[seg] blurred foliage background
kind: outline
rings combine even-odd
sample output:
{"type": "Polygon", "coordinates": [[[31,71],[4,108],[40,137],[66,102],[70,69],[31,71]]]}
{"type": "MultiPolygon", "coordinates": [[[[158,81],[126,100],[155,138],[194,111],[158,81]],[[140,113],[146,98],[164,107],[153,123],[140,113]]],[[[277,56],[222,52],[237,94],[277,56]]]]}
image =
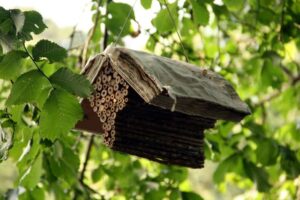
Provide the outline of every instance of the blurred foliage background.
{"type": "Polygon", "coordinates": [[[136,2],[146,11],[156,10],[151,28],[144,28],[139,19],[135,16],[136,6],[130,14],[133,4],[109,0],[92,0],[91,5],[93,27],[86,33],[79,31],[75,27],[59,28],[51,21],[43,20],[41,15],[34,11],[9,10],[0,7],[0,161],[0,192],[3,199],[182,199],[300,199],[300,109],[300,0],[203,0],[171,1],[167,2],[176,26],[170,17],[164,0],[141,0],[136,2]],[[76,97],[89,95],[90,87],[83,77],[77,75],[89,57],[103,51],[104,47],[116,40],[120,32],[122,36],[117,45],[130,47],[130,41],[134,43],[139,37],[148,37],[143,50],[174,59],[185,60],[184,53],[187,55],[189,62],[214,71],[220,74],[230,81],[241,97],[251,108],[252,114],[239,123],[219,121],[216,127],[206,132],[205,139],[205,149],[206,163],[204,169],[194,170],[173,166],[166,166],[135,157],[111,151],[102,144],[101,137],[72,130],[73,125],[82,117],[76,97]],[[74,79],[63,85],[53,79],[53,74],[62,79],[61,68],[68,69],[67,73],[74,79]],[[71,114],[60,119],[55,109],[69,109],[71,114]],[[184,48],[182,48],[175,27],[180,33],[184,48]],[[65,101],[74,106],[68,108],[59,102],[65,101]],[[83,88],[76,88],[77,81],[82,81],[83,88]],[[67,35],[68,40],[59,40],[67,35]],[[59,44],[51,43],[49,39],[59,44]]]}

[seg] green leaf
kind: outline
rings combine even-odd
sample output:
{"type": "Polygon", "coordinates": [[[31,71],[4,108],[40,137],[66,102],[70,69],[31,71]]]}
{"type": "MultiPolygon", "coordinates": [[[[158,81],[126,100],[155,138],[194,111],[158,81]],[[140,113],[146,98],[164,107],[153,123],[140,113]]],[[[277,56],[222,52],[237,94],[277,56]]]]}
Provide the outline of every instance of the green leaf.
{"type": "Polygon", "coordinates": [[[50,83],[46,77],[41,74],[42,73],[37,70],[32,70],[20,76],[13,85],[11,92],[6,103],[10,106],[11,105],[16,105],[24,103],[37,103],[37,105],[41,108],[47,98],[52,87],[50,83]]]}
{"type": "Polygon", "coordinates": [[[182,200],[203,200],[203,198],[199,195],[197,193],[191,192],[181,192],[182,200]]]}
{"type": "Polygon", "coordinates": [[[37,61],[44,57],[48,59],[51,62],[57,62],[61,61],[65,58],[67,57],[67,51],[62,47],[53,42],[46,40],[41,40],[33,47],[32,52],[34,59],[37,61]]]}
{"type": "Polygon", "coordinates": [[[100,180],[103,175],[103,171],[101,167],[96,168],[95,170],[93,170],[91,175],[93,183],[94,183],[100,180]]]}
{"type": "Polygon", "coordinates": [[[244,0],[223,0],[223,2],[227,7],[230,11],[241,11],[239,10],[243,9],[245,1],[244,3],[244,0]]]}
{"type": "Polygon", "coordinates": [[[130,31],[130,19],[135,19],[134,12],[131,12],[131,13],[127,22],[126,21],[126,19],[129,13],[130,13],[131,8],[132,7],[127,4],[123,3],[119,3],[111,2],[108,6],[108,13],[111,14],[111,18],[107,17],[106,19],[106,23],[108,30],[110,30],[114,35],[118,35],[121,31],[124,25],[124,27],[124,28],[122,32],[122,36],[127,35],[130,31]]]}
{"type": "Polygon", "coordinates": [[[256,156],[257,160],[257,161],[261,163],[262,165],[266,166],[275,164],[278,156],[279,154],[279,150],[278,146],[275,141],[268,139],[262,139],[257,142],[256,156]]]}
{"type": "Polygon", "coordinates": [[[67,147],[62,143],[60,142],[56,142],[52,150],[53,155],[48,155],[47,158],[50,164],[50,168],[52,172],[52,174],[56,176],[56,177],[66,181],[67,182],[71,185],[77,180],[77,174],[79,167],[80,163],[79,156],[71,149],[67,147]]]}
{"type": "Polygon", "coordinates": [[[273,60],[269,59],[265,59],[264,62],[263,66],[261,70],[261,85],[265,87],[266,88],[269,86],[271,86],[275,88],[279,88],[284,78],[283,72],[281,70],[278,65],[274,65],[274,64],[273,60]]]}
{"type": "Polygon", "coordinates": [[[21,178],[21,184],[25,187],[29,189],[33,189],[38,183],[42,174],[42,156],[43,155],[39,154],[32,166],[26,171],[24,177],[21,178]]]}
{"type": "Polygon", "coordinates": [[[1,23],[5,20],[10,17],[10,15],[9,11],[0,6],[0,23],[1,23]]]}
{"type": "Polygon", "coordinates": [[[263,7],[261,5],[258,11],[258,17],[257,17],[259,21],[263,24],[268,25],[273,21],[276,19],[277,19],[276,16],[277,14],[272,10],[266,7],[263,7]]]}
{"type": "Polygon", "coordinates": [[[4,54],[4,58],[0,61],[0,79],[13,80],[20,75],[23,71],[22,64],[23,64],[23,60],[27,55],[25,52],[21,51],[11,51],[5,55],[4,54]]]}
{"type": "Polygon", "coordinates": [[[26,40],[31,40],[32,38],[31,33],[39,34],[45,30],[48,27],[44,24],[42,16],[37,12],[35,11],[26,11],[24,12],[25,18],[25,20],[23,28],[21,32],[21,37],[25,39],[26,40]]]}
{"type": "Polygon", "coordinates": [[[194,23],[198,25],[202,25],[204,26],[208,25],[209,19],[209,13],[207,9],[205,4],[202,2],[194,0],[191,0],[192,4],[193,12],[193,17],[194,23]]]}
{"type": "Polygon", "coordinates": [[[147,9],[151,8],[152,2],[152,0],[141,0],[141,5],[146,9],[147,9]]]}
{"type": "Polygon", "coordinates": [[[256,166],[254,163],[244,160],[245,171],[249,178],[256,184],[258,191],[263,192],[265,192],[269,190],[271,186],[269,182],[268,181],[268,175],[266,171],[262,168],[256,166]]]}
{"type": "Polygon", "coordinates": [[[215,183],[220,183],[224,180],[226,173],[233,172],[237,173],[238,174],[243,174],[243,165],[242,160],[240,155],[236,153],[230,156],[221,162],[218,166],[215,172],[214,171],[213,179],[215,183]]]}
{"type": "Polygon", "coordinates": [[[59,89],[54,89],[51,93],[45,104],[41,113],[40,122],[40,133],[42,137],[48,139],[53,140],[57,138],[62,134],[67,133],[70,129],[74,127],[77,121],[81,119],[83,115],[81,107],[77,99],[69,93],[59,89]]]}
{"type": "Polygon", "coordinates": [[[288,148],[289,147],[283,147],[281,151],[281,161],[280,159],[281,168],[287,173],[288,177],[289,177],[293,179],[299,176],[300,172],[300,163],[296,156],[295,152],[288,148]]]}
{"type": "Polygon", "coordinates": [[[91,94],[92,88],[90,82],[82,75],[76,74],[67,68],[61,68],[55,72],[50,78],[50,81],[57,86],[64,89],[69,92],[75,95],[83,97],[87,97],[91,94]]]}
{"type": "Polygon", "coordinates": [[[154,189],[149,192],[146,193],[144,197],[145,200],[161,199],[162,199],[166,196],[165,191],[163,188],[160,188],[157,190],[154,189]]]}
{"type": "MultiPolygon", "coordinates": [[[[162,33],[168,32],[174,29],[175,28],[174,25],[173,21],[167,9],[162,9],[152,21],[152,23],[159,32],[162,33]]],[[[168,6],[169,8],[176,25],[177,27],[178,23],[178,19],[177,6],[177,2],[173,3],[168,6]]]]}
{"type": "Polygon", "coordinates": [[[10,32],[14,32],[14,24],[12,19],[10,18],[8,18],[0,24],[0,33],[4,34],[5,35],[9,33],[10,32]]]}

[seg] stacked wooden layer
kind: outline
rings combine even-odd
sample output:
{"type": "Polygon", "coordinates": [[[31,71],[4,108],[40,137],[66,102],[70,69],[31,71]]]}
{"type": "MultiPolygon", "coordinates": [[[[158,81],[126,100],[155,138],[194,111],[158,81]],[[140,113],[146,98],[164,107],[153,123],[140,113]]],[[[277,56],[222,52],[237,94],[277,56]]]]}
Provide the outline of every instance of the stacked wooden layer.
{"type": "Polygon", "coordinates": [[[215,120],[199,117],[191,116],[177,112],[173,112],[145,103],[137,93],[132,89],[128,85],[108,64],[100,72],[94,86],[96,90],[94,94],[90,99],[91,106],[98,115],[99,119],[103,125],[104,135],[104,143],[113,149],[119,151],[142,157],[162,163],[184,166],[195,168],[199,168],[203,167],[204,159],[204,130],[214,126],[215,120]]]}

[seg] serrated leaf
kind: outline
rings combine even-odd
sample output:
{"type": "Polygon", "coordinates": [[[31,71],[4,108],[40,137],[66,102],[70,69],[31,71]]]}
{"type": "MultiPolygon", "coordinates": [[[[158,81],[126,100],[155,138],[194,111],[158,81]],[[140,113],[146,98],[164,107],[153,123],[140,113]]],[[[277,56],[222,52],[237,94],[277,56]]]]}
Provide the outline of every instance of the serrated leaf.
{"type": "Polygon", "coordinates": [[[194,0],[192,0],[193,15],[193,19],[195,23],[195,24],[200,25],[206,26],[208,24],[209,20],[209,13],[207,9],[205,4],[202,2],[194,0]]]}
{"type": "Polygon", "coordinates": [[[11,92],[6,103],[10,106],[11,105],[16,105],[24,103],[37,103],[37,105],[41,108],[47,98],[52,87],[50,83],[47,78],[42,75],[38,70],[32,70],[20,76],[13,85],[11,92]]]}
{"type": "Polygon", "coordinates": [[[51,62],[57,62],[61,61],[65,58],[67,57],[67,52],[64,48],[53,42],[46,40],[41,40],[33,47],[32,52],[32,54],[34,58],[36,61],[40,60],[40,58],[46,58],[51,62]]]}
{"type": "Polygon", "coordinates": [[[69,92],[75,95],[83,97],[87,97],[91,94],[92,88],[90,82],[82,75],[76,74],[67,68],[61,68],[55,72],[50,78],[50,81],[57,86],[64,89],[69,92]]]}
{"type": "Polygon", "coordinates": [[[152,2],[152,0],[141,0],[141,5],[146,9],[147,9],[151,8],[152,2]]]}
{"type": "Polygon", "coordinates": [[[33,189],[38,183],[42,174],[42,156],[43,155],[39,154],[32,166],[26,171],[24,177],[21,178],[21,184],[28,189],[33,189]]]}
{"type": "Polygon", "coordinates": [[[37,12],[35,11],[25,11],[24,13],[25,19],[23,28],[21,32],[21,37],[26,40],[31,40],[32,38],[31,33],[39,34],[40,33],[44,31],[47,27],[44,23],[43,20],[42,16],[37,12]]]}
{"type": "MultiPolygon", "coordinates": [[[[156,28],[159,32],[163,33],[168,32],[174,29],[175,28],[174,25],[173,21],[167,9],[162,9],[152,21],[152,23],[156,28]]],[[[168,6],[169,8],[176,25],[177,27],[178,23],[178,19],[177,6],[177,2],[173,3],[168,6]]]]}
{"type": "Polygon", "coordinates": [[[22,67],[23,60],[27,55],[25,52],[21,51],[11,51],[5,55],[4,54],[4,58],[0,61],[0,79],[13,80],[23,72],[22,67]]]}
{"type": "Polygon", "coordinates": [[[59,89],[54,89],[51,93],[45,104],[41,113],[40,122],[40,133],[42,137],[51,140],[58,138],[62,134],[67,133],[70,129],[74,127],[77,121],[81,119],[83,115],[81,107],[77,99],[73,96],[67,92],[59,89]]]}

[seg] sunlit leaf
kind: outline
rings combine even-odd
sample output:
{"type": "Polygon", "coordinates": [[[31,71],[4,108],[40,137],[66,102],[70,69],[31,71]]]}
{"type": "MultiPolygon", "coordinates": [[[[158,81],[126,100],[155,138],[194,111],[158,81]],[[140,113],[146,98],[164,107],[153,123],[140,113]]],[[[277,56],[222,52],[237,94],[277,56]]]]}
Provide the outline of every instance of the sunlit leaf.
{"type": "Polygon", "coordinates": [[[111,2],[108,6],[108,11],[111,16],[111,17],[106,19],[106,24],[109,30],[115,35],[119,35],[121,32],[122,30],[122,34],[123,36],[128,34],[130,29],[130,19],[134,19],[135,17],[134,12],[130,12],[131,8],[132,7],[127,4],[123,3],[119,3],[111,2]],[[131,13],[127,22],[126,21],[127,17],[129,13],[131,13]],[[124,30],[123,28],[124,25],[124,30]]]}
{"type": "Polygon", "coordinates": [[[234,11],[240,11],[244,6],[244,2],[246,1],[242,0],[223,0],[224,4],[228,7],[229,10],[234,11]]]}
{"type": "Polygon", "coordinates": [[[213,176],[214,182],[219,183],[223,181],[225,177],[226,173],[233,172],[235,172],[239,174],[243,173],[243,165],[242,160],[239,154],[233,154],[220,163],[215,171],[213,176]]]}
{"type": "Polygon", "coordinates": [[[25,176],[21,178],[21,184],[25,187],[29,189],[33,189],[38,183],[42,174],[42,156],[43,155],[39,154],[32,165],[24,175],[25,176]]]}
{"type": "Polygon", "coordinates": [[[147,9],[151,8],[152,0],[141,0],[141,5],[146,9],[147,9]]]}
{"type": "Polygon", "coordinates": [[[202,2],[194,0],[192,0],[193,13],[193,17],[194,21],[197,25],[201,25],[206,26],[208,24],[209,20],[209,13],[207,9],[205,4],[202,2]]]}
{"type": "Polygon", "coordinates": [[[167,8],[161,10],[157,15],[152,21],[152,23],[157,30],[162,33],[170,31],[174,29],[178,24],[178,17],[177,8],[177,4],[175,1],[175,3],[168,5],[170,12],[170,14],[167,9],[167,8]],[[173,17],[174,21],[174,23],[172,19],[173,17]],[[175,26],[174,24],[175,22],[175,26]],[[172,16],[172,18],[171,17],[172,16]]]}

